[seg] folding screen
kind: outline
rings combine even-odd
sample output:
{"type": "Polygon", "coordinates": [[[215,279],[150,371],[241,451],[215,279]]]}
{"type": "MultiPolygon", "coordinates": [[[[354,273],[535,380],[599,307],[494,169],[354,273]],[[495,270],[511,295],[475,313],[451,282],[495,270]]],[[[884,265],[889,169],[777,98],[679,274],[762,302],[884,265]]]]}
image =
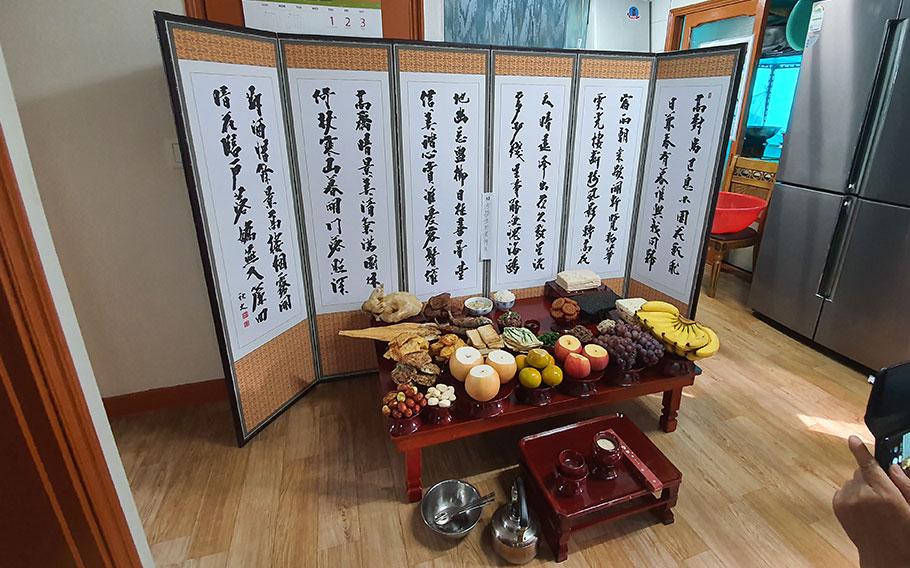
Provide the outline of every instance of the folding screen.
{"type": "Polygon", "coordinates": [[[292,185],[279,66],[278,45],[273,36],[223,31],[159,19],[159,32],[169,75],[175,114],[181,132],[187,176],[212,303],[226,375],[231,378],[239,438],[242,443],[313,384],[317,378],[307,306],[298,219],[292,185]]]}
{"type": "Polygon", "coordinates": [[[557,270],[562,220],[567,150],[572,98],[572,81],[576,57],[572,54],[494,51],[493,176],[492,187],[497,199],[491,270],[491,290],[512,289],[518,297],[541,296],[546,281],[552,280],[557,270]]]}
{"type": "Polygon", "coordinates": [[[306,221],[307,249],[313,285],[313,299],[322,375],[331,376],[375,369],[375,349],[371,343],[338,336],[338,331],[370,326],[370,317],[359,308],[375,287],[381,285],[391,293],[399,289],[398,243],[395,217],[392,213],[396,210],[390,79],[391,48],[387,45],[312,42],[281,40],[286,67],[302,203],[306,221]]]}
{"type": "Polygon", "coordinates": [[[689,313],[696,299],[704,264],[705,242],[712,219],[722,167],[730,119],[731,95],[736,92],[736,85],[730,86],[742,56],[734,51],[719,54],[669,55],[658,58],[650,135],[645,156],[645,178],[642,186],[629,289],[629,295],[665,300],[677,305],[683,313],[689,313]]]}
{"type": "Polygon", "coordinates": [[[564,269],[589,269],[600,275],[606,285],[617,291],[624,290],[639,179],[640,159],[648,115],[649,92],[654,62],[652,57],[627,57],[581,55],[576,99],[576,115],[573,151],[574,157],[571,173],[564,269]]]}
{"type": "Polygon", "coordinates": [[[339,330],[371,325],[360,306],[375,286],[410,291],[422,299],[444,291],[462,297],[509,287],[520,297],[539,295],[560,268],[590,268],[624,294],[669,300],[688,313],[694,311],[732,109],[744,47],[729,47],[656,55],[501,49],[282,35],[201,23],[160,13],[156,17],[226,376],[231,383],[241,444],[318,380],[375,369],[374,345],[337,336],[339,330]]]}
{"type": "Polygon", "coordinates": [[[484,50],[400,46],[396,48],[399,91],[403,198],[405,216],[407,289],[422,299],[445,291],[457,297],[481,293],[485,284],[481,255],[481,202],[486,176],[486,86],[488,51],[484,50]]]}

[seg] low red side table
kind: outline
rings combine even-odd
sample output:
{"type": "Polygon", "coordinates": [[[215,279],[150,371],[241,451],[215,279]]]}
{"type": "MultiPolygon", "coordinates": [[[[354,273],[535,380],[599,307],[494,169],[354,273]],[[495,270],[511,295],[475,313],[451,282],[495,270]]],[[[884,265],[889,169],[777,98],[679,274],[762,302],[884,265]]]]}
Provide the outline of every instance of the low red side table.
{"type": "Polygon", "coordinates": [[[652,509],[664,524],[671,524],[674,520],[672,508],[676,505],[682,474],[643,433],[627,418],[619,413],[578,423],[523,438],[519,443],[521,464],[531,505],[540,518],[543,535],[550,545],[559,563],[568,557],[568,542],[573,531],[652,509]],[[580,494],[564,497],[556,490],[560,482],[556,473],[556,463],[562,450],[575,450],[583,455],[590,471],[580,494]],[[594,452],[595,434],[610,430],[619,441],[623,456],[615,467],[616,479],[604,480],[594,475],[594,452]]]}

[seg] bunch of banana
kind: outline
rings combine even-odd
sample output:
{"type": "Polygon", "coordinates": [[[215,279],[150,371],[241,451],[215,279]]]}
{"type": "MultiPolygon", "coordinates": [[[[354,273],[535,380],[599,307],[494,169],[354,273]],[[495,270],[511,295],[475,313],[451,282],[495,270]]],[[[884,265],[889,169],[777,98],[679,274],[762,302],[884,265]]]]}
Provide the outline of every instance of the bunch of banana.
{"type": "Polygon", "coordinates": [[[693,361],[714,355],[719,349],[719,338],[713,330],[694,321],[681,316],[678,309],[670,303],[659,301],[648,301],[635,313],[646,329],[665,344],[669,350],[678,355],[693,361]]]}

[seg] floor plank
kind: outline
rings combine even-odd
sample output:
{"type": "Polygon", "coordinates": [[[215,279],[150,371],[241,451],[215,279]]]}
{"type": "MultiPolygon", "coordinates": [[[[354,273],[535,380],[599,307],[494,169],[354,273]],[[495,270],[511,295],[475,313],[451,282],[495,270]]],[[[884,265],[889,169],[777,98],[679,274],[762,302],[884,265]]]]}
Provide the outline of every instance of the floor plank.
{"type": "MultiPolygon", "coordinates": [[[[656,424],[661,404],[659,395],[615,406],[636,422],[684,473],[675,523],[665,527],[646,515],[586,529],[573,538],[566,568],[605,566],[855,566],[856,551],[833,517],[830,502],[835,488],[852,474],[853,463],[844,439],[852,432],[871,439],[861,419],[869,389],[863,374],[829,358],[753,316],[745,306],[747,285],[724,273],[715,299],[701,296],[697,318],[718,331],[723,345],[718,355],[702,362],[704,373],[685,391],[676,434],[662,434],[656,424]]],[[[159,564],[198,568],[213,566],[452,566],[503,565],[492,551],[488,526],[493,509],[485,509],[477,528],[460,542],[433,536],[424,525],[415,506],[403,502],[403,461],[384,434],[373,377],[323,384],[304,398],[243,449],[234,447],[231,415],[226,404],[117,419],[113,426],[140,512],[159,564]]],[[[467,478],[482,491],[495,491],[500,505],[517,470],[517,441],[523,436],[597,414],[590,411],[445,444],[424,451],[424,486],[449,477],[467,478]]],[[[536,565],[551,563],[551,551],[543,544],[536,565]]]]}

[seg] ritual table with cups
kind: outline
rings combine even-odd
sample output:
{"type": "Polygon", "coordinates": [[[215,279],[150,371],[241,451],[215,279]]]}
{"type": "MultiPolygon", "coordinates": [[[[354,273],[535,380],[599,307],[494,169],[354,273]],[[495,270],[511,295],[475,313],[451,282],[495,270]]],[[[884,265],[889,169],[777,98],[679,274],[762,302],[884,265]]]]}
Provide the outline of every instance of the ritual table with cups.
{"type": "Polygon", "coordinates": [[[529,501],[541,519],[541,529],[559,563],[567,559],[569,541],[573,531],[645,511],[654,511],[665,525],[674,522],[673,512],[682,479],[681,473],[646,436],[625,416],[617,414],[589,420],[523,438],[519,443],[522,472],[526,480],[529,501]]]}
{"type": "MultiPolygon", "coordinates": [[[[490,400],[480,403],[468,396],[462,383],[451,377],[448,370],[444,370],[439,382],[455,386],[456,400],[450,408],[426,410],[412,420],[403,421],[390,420],[390,439],[405,458],[407,499],[414,503],[422,498],[421,466],[423,448],[491,431],[594,408],[607,407],[618,402],[663,392],[663,407],[659,422],[663,432],[673,432],[676,428],[683,388],[693,384],[695,379],[694,365],[668,352],[658,365],[643,370],[634,383],[628,384],[608,367],[606,372],[595,373],[581,381],[565,380],[551,391],[545,404],[519,397],[515,380],[503,384],[498,394],[490,400]]],[[[513,308],[527,318],[537,320],[542,331],[551,329],[554,321],[550,314],[551,300],[544,297],[519,299],[513,308]]],[[[379,356],[379,387],[382,394],[397,388],[390,373],[396,364],[381,356],[385,345],[377,344],[379,356]]],[[[491,315],[495,320],[501,312],[495,311],[491,315]]]]}

